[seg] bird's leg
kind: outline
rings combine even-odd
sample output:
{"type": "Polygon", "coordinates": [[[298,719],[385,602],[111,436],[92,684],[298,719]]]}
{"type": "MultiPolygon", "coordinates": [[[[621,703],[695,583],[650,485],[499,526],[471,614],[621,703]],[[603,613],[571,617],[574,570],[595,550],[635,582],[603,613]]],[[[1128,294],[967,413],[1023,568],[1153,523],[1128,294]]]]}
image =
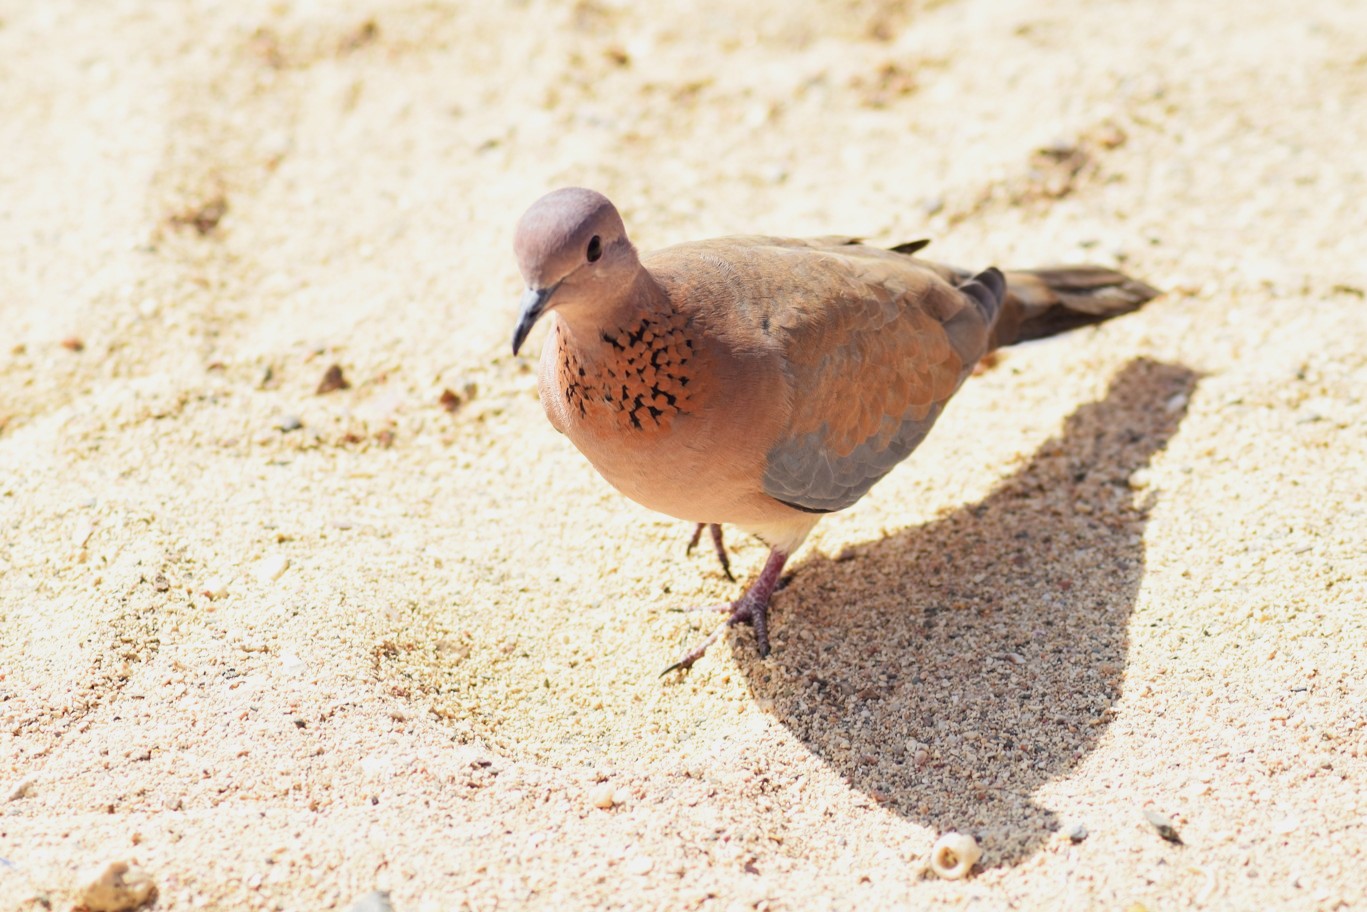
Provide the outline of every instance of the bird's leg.
{"type": "Polygon", "coordinates": [[[731,576],[731,559],[726,554],[726,544],[722,544],[722,524],[715,522],[712,526],[712,547],[716,548],[716,559],[722,563],[722,571],[731,582],[735,582],[735,577],[731,576]]]}
{"type": "Polygon", "coordinates": [[[716,553],[726,578],[733,583],[735,579],[730,568],[729,558],[724,545],[721,525],[716,523],[698,523],[686,549],[686,555],[691,553],[694,548],[699,544],[704,527],[709,528],[716,553]]]}
{"type": "Polygon", "coordinates": [[[769,602],[789,555],[773,548],[761,573],[741,597],[734,602],[697,610],[712,610],[729,611],[729,618],[702,642],[688,652],[678,661],[665,670],[662,675],[675,670],[688,670],[720,636],[727,628],[739,623],[747,623],[754,626],[758,652],[761,658],[767,657],[770,651],[767,627],[769,602]]]}

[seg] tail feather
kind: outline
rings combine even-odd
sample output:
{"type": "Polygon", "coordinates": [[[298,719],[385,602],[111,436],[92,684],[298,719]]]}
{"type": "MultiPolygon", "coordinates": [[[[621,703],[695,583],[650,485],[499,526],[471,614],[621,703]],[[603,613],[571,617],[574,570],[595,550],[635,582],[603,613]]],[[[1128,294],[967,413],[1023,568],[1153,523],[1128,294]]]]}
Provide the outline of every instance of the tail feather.
{"type": "Polygon", "coordinates": [[[1162,292],[1145,283],[1108,268],[1093,266],[1064,266],[1038,269],[1006,272],[1007,292],[1003,307],[993,330],[993,348],[1051,336],[1076,328],[1101,322],[1137,309],[1162,292]]]}

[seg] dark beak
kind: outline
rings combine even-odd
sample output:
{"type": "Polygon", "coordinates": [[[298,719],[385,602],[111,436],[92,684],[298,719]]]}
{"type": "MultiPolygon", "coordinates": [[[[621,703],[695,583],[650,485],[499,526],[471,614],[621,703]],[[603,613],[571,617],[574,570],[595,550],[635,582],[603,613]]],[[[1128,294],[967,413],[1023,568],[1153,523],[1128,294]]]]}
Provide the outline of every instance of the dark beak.
{"type": "Polygon", "coordinates": [[[521,313],[513,335],[512,349],[515,356],[518,352],[526,337],[545,310],[548,302],[558,287],[559,283],[542,289],[526,288],[521,299],[521,313]]]}

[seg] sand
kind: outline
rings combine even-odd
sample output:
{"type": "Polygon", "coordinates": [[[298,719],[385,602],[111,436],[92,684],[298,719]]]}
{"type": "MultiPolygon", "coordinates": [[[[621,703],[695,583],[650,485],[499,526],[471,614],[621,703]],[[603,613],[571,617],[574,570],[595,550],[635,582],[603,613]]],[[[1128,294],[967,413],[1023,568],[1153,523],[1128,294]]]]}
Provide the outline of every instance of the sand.
{"type": "MultiPolygon", "coordinates": [[[[343,910],[375,890],[397,909],[1335,909],[1367,906],[1367,154],[1367,6],[1355,0],[1064,3],[1009,0],[687,3],[78,2],[6,0],[0,22],[0,909],[73,908],[111,862],[135,863],[156,888],[155,909],[343,910]],[[728,232],[857,233],[888,244],[930,236],[931,255],[972,268],[1089,260],[1121,267],[1170,291],[1137,315],[1013,351],[965,387],[924,446],[854,508],[822,523],[773,604],[774,653],[759,661],[748,629],[728,635],[687,675],[658,676],[708,625],[671,609],[735,597],[708,549],[684,556],[689,527],[634,506],[605,485],[541,414],[531,362],[507,354],[520,286],[510,249],[514,219],[539,194],[570,183],[612,195],[641,247],[728,232]],[[947,831],[973,835],[984,854],[969,878],[946,882],[925,871],[932,843],[947,831]],[[346,387],[317,392],[335,364],[346,387]]],[[[762,565],[764,546],[732,533],[733,563],[743,579],[762,565]]]]}

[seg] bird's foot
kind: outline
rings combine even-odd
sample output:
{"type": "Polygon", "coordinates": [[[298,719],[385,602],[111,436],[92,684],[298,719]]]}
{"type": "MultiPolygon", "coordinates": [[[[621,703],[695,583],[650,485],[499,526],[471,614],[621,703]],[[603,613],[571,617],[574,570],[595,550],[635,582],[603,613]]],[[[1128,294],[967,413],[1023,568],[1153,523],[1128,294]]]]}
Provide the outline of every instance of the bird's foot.
{"type": "Polygon", "coordinates": [[[755,628],[757,650],[761,658],[767,657],[770,651],[768,636],[768,613],[769,603],[787,557],[785,553],[773,549],[762,572],[741,598],[732,603],[688,609],[682,609],[688,611],[718,611],[729,612],[728,618],[704,640],[685,654],[681,659],[664,670],[661,676],[673,671],[689,669],[723,633],[727,628],[740,624],[749,624],[755,628]]]}
{"type": "Polygon", "coordinates": [[[770,650],[767,634],[767,598],[764,604],[758,604],[747,595],[731,603],[682,609],[686,611],[729,612],[729,617],[702,641],[692,648],[679,660],[665,669],[661,677],[673,671],[689,669],[728,628],[738,624],[749,624],[755,627],[758,652],[761,658],[766,657],[770,650]]]}
{"type": "Polygon", "coordinates": [[[709,529],[716,553],[726,578],[734,583],[735,579],[730,568],[729,558],[724,545],[721,525],[716,523],[698,523],[686,549],[686,555],[691,553],[700,541],[702,533],[705,527],[709,529]]]}

